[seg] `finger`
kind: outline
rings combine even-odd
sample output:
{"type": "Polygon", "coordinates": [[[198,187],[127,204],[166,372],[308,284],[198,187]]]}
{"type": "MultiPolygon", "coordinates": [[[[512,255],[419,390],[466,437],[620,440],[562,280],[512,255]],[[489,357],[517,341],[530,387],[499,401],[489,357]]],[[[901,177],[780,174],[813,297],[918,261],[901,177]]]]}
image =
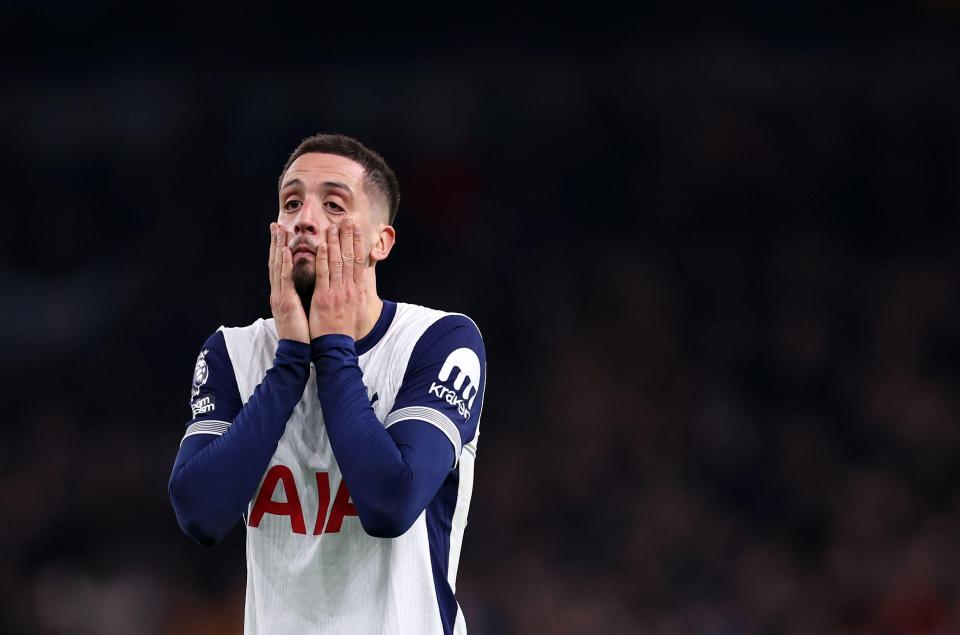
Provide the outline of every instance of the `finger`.
{"type": "Polygon", "coordinates": [[[293,266],[292,259],[292,253],[289,247],[283,245],[281,253],[280,282],[280,288],[283,293],[288,293],[293,290],[293,284],[291,278],[291,274],[293,266]]]}
{"type": "Polygon", "coordinates": [[[273,257],[272,278],[275,290],[279,293],[281,289],[280,271],[281,267],[282,252],[283,238],[282,229],[277,223],[275,226],[275,241],[273,244],[273,257]]]}
{"type": "Polygon", "coordinates": [[[274,224],[270,223],[270,246],[268,258],[268,271],[271,288],[273,288],[275,281],[274,269],[276,246],[276,234],[274,224]]]}
{"type": "Polygon", "coordinates": [[[316,263],[316,283],[315,288],[328,291],[330,278],[328,258],[328,247],[326,242],[321,242],[318,248],[316,263]]]}
{"type": "Polygon", "coordinates": [[[341,286],[343,281],[343,261],[340,247],[339,230],[338,225],[331,225],[328,231],[328,254],[330,277],[330,288],[341,286]]]}
{"type": "Polygon", "coordinates": [[[275,277],[278,291],[282,290],[282,276],[281,274],[283,258],[283,250],[287,243],[286,235],[286,231],[278,224],[276,228],[277,234],[275,257],[274,263],[275,277]]]}
{"type": "Polygon", "coordinates": [[[353,280],[354,261],[353,226],[354,228],[353,220],[346,219],[340,224],[341,252],[343,263],[343,282],[346,283],[353,280]]]}
{"type": "Polygon", "coordinates": [[[358,285],[362,284],[367,261],[366,256],[364,252],[362,236],[359,223],[354,223],[353,232],[353,252],[354,256],[353,261],[353,280],[358,285]]]}

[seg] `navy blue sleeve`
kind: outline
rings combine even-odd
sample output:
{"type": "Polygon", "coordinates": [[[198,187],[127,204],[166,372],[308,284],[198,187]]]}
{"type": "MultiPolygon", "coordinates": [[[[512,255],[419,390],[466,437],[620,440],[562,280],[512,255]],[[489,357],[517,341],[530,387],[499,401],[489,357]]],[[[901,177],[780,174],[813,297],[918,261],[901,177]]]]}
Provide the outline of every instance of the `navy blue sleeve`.
{"type": "Polygon", "coordinates": [[[170,498],[181,529],[200,544],[216,544],[241,517],[275,451],[289,418],[303,394],[309,375],[310,350],[308,344],[281,339],[273,364],[247,403],[242,405],[233,369],[222,334],[218,332],[208,339],[201,352],[194,375],[191,403],[194,418],[188,426],[175,461],[168,488],[170,498]]]}
{"type": "Polygon", "coordinates": [[[400,389],[393,406],[384,423],[390,429],[400,422],[412,419],[429,422],[444,432],[453,446],[457,459],[463,447],[473,439],[476,433],[482,407],[486,376],[485,350],[479,330],[470,319],[462,315],[449,315],[435,322],[421,337],[414,348],[400,389]]]}
{"type": "MultiPolygon", "coordinates": [[[[460,349],[462,332],[458,325],[445,318],[426,332],[414,349],[398,397],[400,415],[381,424],[369,403],[353,340],[345,335],[329,335],[312,340],[312,357],[317,369],[318,394],[329,439],[365,531],[376,537],[395,537],[403,534],[421,514],[455,464],[461,448],[460,441],[466,433],[468,441],[477,427],[469,407],[479,413],[483,366],[478,357],[476,367],[460,349]],[[463,422],[459,429],[446,414],[452,409],[463,422]],[[440,389],[445,381],[461,398],[447,397],[447,392],[440,389]],[[424,382],[431,375],[434,382],[424,382]]],[[[472,345],[484,354],[478,331],[472,345]]],[[[466,319],[474,333],[477,328],[466,319]]]]}

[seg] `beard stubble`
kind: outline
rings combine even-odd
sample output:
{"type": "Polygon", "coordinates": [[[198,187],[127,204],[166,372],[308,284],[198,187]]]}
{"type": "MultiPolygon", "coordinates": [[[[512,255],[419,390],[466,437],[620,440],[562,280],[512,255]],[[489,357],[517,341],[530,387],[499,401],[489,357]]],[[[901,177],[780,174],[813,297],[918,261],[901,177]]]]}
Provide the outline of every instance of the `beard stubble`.
{"type": "Polygon", "coordinates": [[[296,263],[291,273],[295,289],[308,316],[309,316],[309,309],[315,286],[315,271],[312,265],[307,262],[296,263]]]}

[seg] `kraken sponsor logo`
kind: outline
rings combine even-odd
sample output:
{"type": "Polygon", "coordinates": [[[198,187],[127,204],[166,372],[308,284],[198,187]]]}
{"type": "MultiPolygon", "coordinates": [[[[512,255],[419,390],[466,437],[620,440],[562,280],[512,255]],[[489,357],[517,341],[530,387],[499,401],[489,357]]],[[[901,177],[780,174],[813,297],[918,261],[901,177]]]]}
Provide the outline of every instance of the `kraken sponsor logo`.
{"type": "Polygon", "coordinates": [[[468,420],[472,406],[479,388],[481,373],[480,361],[476,353],[468,348],[459,348],[448,355],[438,375],[439,382],[432,382],[428,392],[434,396],[457,408],[458,413],[468,420]],[[449,382],[453,376],[452,388],[442,384],[449,382]],[[459,371],[454,377],[453,374],[455,368],[459,371]]]}

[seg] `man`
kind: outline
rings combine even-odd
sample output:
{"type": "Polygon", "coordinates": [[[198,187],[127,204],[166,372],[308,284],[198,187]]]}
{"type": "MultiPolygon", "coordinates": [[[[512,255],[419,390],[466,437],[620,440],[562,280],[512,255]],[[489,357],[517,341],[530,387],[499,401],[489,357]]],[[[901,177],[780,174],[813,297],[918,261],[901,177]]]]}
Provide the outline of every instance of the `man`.
{"type": "Polygon", "coordinates": [[[272,317],[242,328],[221,328],[206,341],[197,360],[191,395],[192,420],[188,423],[170,479],[169,492],[181,529],[200,544],[215,545],[242,516],[247,530],[246,632],[277,634],[332,633],[458,633],[467,631],[453,591],[471,491],[485,379],[485,351],[478,329],[468,317],[380,299],[376,288],[376,265],[387,258],[395,242],[394,220],[399,200],[397,178],[381,157],[355,140],[341,135],[316,135],[299,144],[280,175],[278,221],[270,225],[269,269],[272,317]]]}

